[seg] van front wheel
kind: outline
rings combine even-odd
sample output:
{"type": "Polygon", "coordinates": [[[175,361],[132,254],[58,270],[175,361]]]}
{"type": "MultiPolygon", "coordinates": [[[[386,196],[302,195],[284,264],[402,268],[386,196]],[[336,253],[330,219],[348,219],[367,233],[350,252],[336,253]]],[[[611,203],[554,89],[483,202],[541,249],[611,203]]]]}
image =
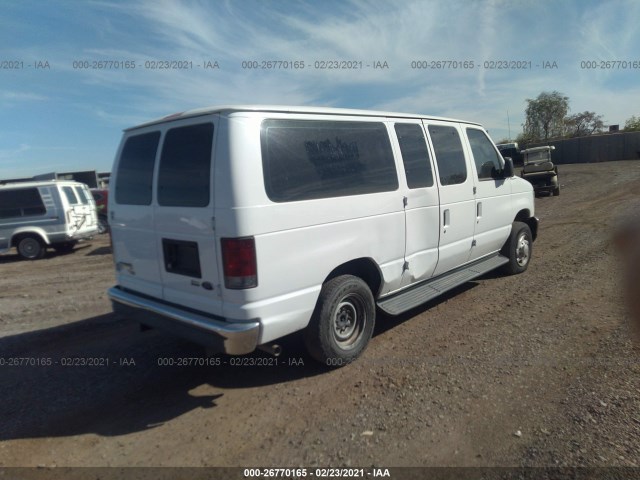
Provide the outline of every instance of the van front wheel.
{"type": "Polygon", "coordinates": [[[501,253],[509,259],[508,263],[504,265],[503,272],[510,275],[522,273],[526,270],[530,262],[532,254],[533,241],[530,228],[526,223],[520,222],[513,222],[511,234],[502,249],[501,253]]]}
{"type": "Polygon", "coordinates": [[[375,304],[373,296],[367,284],[360,278],[350,275],[343,275],[330,280],[323,285],[317,305],[309,325],[305,332],[305,341],[307,349],[312,357],[328,366],[337,367],[345,365],[356,359],[366,347],[372,335],[375,322],[375,304]]]}
{"type": "Polygon", "coordinates": [[[35,236],[30,235],[22,238],[17,242],[17,247],[18,253],[21,257],[25,259],[32,260],[43,258],[45,254],[46,249],[44,244],[40,238],[35,236]]]}

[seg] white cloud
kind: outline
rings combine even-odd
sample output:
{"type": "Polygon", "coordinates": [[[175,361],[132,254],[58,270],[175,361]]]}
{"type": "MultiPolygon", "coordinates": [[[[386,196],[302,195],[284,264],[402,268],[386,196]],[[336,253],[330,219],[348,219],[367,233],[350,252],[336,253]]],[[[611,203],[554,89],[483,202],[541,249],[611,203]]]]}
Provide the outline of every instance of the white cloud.
{"type": "Polygon", "coordinates": [[[29,92],[4,91],[0,93],[0,100],[14,103],[17,102],[23,102],[27,101],[29,102],[38,101],[42,101],[47,100],[46,96],[41,95],[29,92]]]}
{"type": "MultiPolygon", "coordinates": [[[[355,0],[334,2],[219,1],[141,0],[128,3],[94,2],[86,20],[94,19],[98,37],[114,41],[62,48],[49,52],[56,62],[56,69],[75,78],[66,94],[76,106],[92,112],[102,122],[124,127],[173,112],[215,104],[250,103],[326,105],[410,111],[477,120],[493,131],[507,132],[506,111],[510,113],[512,136],[519,132],[524,115],[525,99],[534,97],[544,90],[559,90],[570,97],[573,111],[592,109],[608,118],[631,116],[630,95],[638,92],[621,75],[637,78],[637,72],[591,71],[579,69],[579,59],[637,56],[640,36],[635,24],[640,15],[640,3],[629,0],[588,6],[580,2],[486,1],[402,1],[355,0]],[[218,59],[221,69],[209,71],[201,69],[162,71],[137,68],[133,71],[113,70],[73,70],[71,61],[79,56],[95,59],[130,59],[143,66],[146,60],[186,60],[200,63],[206,59],[218,59]],[[559,70],[496,71],[482,68],[433,70],[410,69],[411,60],[471,60],[477,63],[497,59],[532,60],[533,64],[543,59],[559,61],[559,70]],[[309,67],[308,62],[329,59],[389,62],[391,69],[383,72],[367,69],[348,71],[318,70],[309,67]],[[254,71],[240,68],[242,60],[304,60],[308,64],[304,71],[254,71]],[[611,85],[613,79],[621,83],[614,89],[611,85]]],[[[24,94],[22,101],[45,100],[44,96],[24,94]]],[[[0,99],[9,102],[6,91],[0,99]]]]}
{"type": "Polygon", "coordinates": [[[4,165],[18,163],[17,157],[32,149],[29,144],[20,144],[19,146],[9,149],[0,149],[0,159],[4,165]]]}

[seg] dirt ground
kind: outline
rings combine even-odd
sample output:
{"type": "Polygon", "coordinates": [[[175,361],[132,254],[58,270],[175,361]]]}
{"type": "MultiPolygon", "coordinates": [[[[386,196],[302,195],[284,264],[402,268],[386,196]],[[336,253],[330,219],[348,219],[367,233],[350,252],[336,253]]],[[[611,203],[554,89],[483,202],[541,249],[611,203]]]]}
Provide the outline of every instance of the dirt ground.
{"type": "MultiPolygon", "coordinates": [[[[618,260],[610,238],[619,216],[640,206],[640,161],[597,164],[560,166],[561,196],[536,199],[540,230],[528,272],[511,278],[490,274],[398,318],[379,316],[374,338],[363,356],[355,363],[334,371],[317,366],[305,353],[296,334],[286,339],[276,366],[236,366],[225,356],[219,366],[164,366],[165,360],[204,356],[198,347],[156,331],[139,332],[136,325],[112,315],[105,291],[114,283],[113,266],[106,235],[65,254],[50,253],[42,261],[26,262],[9,253],[0,257],[0,466],[328,466],[640,466],[640,348],[631,341],[625,310],[619,294],[618,260]],[[95,359],[101,366],[72,365],[79,359],[95,359]]],[[[273,358],[260,351],[248,357],[254,363],[273,358]]]]}

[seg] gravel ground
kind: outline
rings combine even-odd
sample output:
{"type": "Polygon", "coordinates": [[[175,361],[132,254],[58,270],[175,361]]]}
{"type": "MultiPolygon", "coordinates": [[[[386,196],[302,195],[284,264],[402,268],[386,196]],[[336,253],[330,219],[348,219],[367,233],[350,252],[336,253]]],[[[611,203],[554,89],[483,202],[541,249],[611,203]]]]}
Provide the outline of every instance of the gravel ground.
{"type": "Polygon", "coordinates": [[[103,236],[65,256],[51,253],[41,261],[23,262],[14,253],[0,256],[0,380],[3,400],[0,405],[0,466],[268,466],[629,467],[640,467],[640,349],[631,339],[619,286],[619,263],[610,238],[618,217],[640,205],[640,161],[560,166],[561,196],[535,200],[541,227],[529,271],[511,278],[490,274],[397,318],[379,316],[376,333],[367,351],[355,364],[331,371],[314,364],[301,347],[299,334],[283,340],[284,354],[276,360],[261,352],[249,356],[243,362],[269,365],[235,365],[231,357],[217,357],[220,365],[179,367],[158,365],[166,358],[203,357],[198,347],[155,331],[139,332],[136,326],[111,314],[105,291],[114,281],[108,238],[103,236]],[[8,360],[18,358],[51,359],[51,365],[8,366],[8,360]],[[74,358],[102,358],[103,366],[66,366],[74,358]]]}

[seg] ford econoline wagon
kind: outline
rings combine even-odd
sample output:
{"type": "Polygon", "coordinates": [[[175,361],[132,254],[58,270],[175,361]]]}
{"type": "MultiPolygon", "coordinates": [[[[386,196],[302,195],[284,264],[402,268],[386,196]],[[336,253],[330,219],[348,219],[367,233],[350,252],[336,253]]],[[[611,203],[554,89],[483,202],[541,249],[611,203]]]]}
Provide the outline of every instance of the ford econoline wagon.
{"type": "Polygon", "coordinates": [[[148,326],[157,327],[227,354],[246,354],[259,347],[273,351],[276,340],[301,329],[311,356],[332,366],[348,363],[364,350],[372,334],[378,310],[395,316],[497,267],[512,275],[527,269],[538,227],[531,184],[515,176],[511,159],[503,159],[483,127],[476,123],[412,114],[306,107],[231,106],[193,110],[126,129],[113,166],[109,207],[117,285],[108,291],[115,311],[148,326]]]}
{"type": "Polygon", "coordinates": [[[80,240],[88,239],[98,233],[98,226],[95,202],[86,185],[75,181],[50,181],[21,182],[0,184],[0,253],[8,252],[14,246],[21,257],[32,260],[41,258],[45,255],[47,247],[51,247],[60,252],[71,251],[80,240]]]}

